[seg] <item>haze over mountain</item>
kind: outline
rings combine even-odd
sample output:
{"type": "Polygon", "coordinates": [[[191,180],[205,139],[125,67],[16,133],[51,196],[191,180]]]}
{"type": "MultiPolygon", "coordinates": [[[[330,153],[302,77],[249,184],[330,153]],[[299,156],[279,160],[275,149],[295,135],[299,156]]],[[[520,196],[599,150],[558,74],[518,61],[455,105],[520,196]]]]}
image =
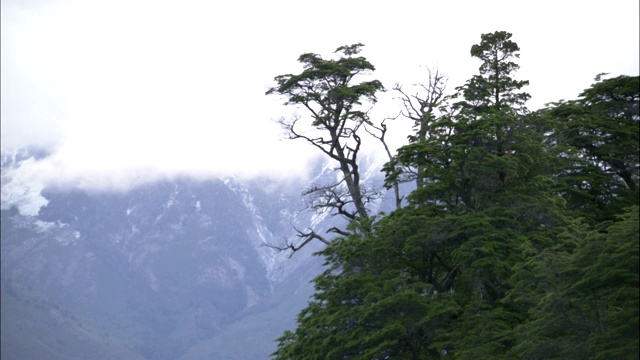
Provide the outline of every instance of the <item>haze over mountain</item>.
{"type": "MultiPolygon", "coordinates": [[[[280,245],[295,238],[295,228],[322,231],[336,224],[337,218],[308,211],[300,194],[306,184],[278,183],[264,178],[243,182],[231,177],[204,180],[185,177],[148,182],[126,191],[91,191],[75,188],[41,187],[20,176],[20,167],[46,157],[47,151],[23,150],[2,155],[2,356],[9,358],[46,358],[53,359],[90,358],[203,359],[265,359],[275,348],[274,340],[286,329],[293,328],[296,314],[304,307],[313,290],[309,281],[321,271],[322,259],[310,255],[322,247],[314,243],[294,255],[261,245],[265,243],[280,245]]],[[[314,181],[321,182],[335,178],[332,167],[319,162],[314,181]]],[[[380,181],[380,173],[372,170],[365,181],[370,184],[380,181]]]]}
{"type": "MultiPolygon", "coordinates": [[[[363,42],[363,54],[377,68],[370,78],[380,80],[388,90],[397,82],[406,86],[428,80],[423,67],[436,67],[449,78],[450,90],[464,83],[480,65],[470,57],[469,46],[477,41],[479,35],[500,29],[512,32],[523,50],[519,78],[532,80],[527,90],[532,96],[529,106],[533,111],[549,101],[574,98],[599,73],[638,74],[638,1],[610,1],[605,6],[596,2],[574,3],[553,1],[522,2],[516,6],[503,0],[450,2],[396,1],[392,5],[359,0],[347,1],[327,0],[320,6],[285,0],[236,2],[131,0],[124,1],[30,0],[1,2],[1,138],[2,149],[32,145],[54,146],[52,156],[32,170],[42,176],[91,187],[126,186],[135,181],[187,173],[203,176],[221,176],[227,173],[280,177],[303,176],[310,168],[307,162],[310,149],[303,143],[279,141],[282,133],[273,120],[296,111],[282,106],[283,99],[263,95],[274,83],[274,76],[301,71],[298,56],[308,52],[331,56],[336,47],[363,42]]],[[[397,115],[401,107],[389,90],[372,110],[372,120],[397,115]]],[[[409,131],[397,131],[387,137],[398,136],[400,146],[404,144],[409,131]]]]}

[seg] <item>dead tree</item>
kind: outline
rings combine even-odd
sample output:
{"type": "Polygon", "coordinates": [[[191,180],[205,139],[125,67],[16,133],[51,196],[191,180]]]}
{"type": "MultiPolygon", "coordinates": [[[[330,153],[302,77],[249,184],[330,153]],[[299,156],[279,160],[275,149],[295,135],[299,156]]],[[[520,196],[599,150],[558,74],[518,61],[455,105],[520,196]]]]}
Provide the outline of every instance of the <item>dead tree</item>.
{"type": "MultiPolygon", "coordinates": [[[[423,143],[427,141],[429,125],[435,120],[435,112],[444,99],[444,94],[446,87],[447,78],[437,70],[427,69],[428,73],[428,84],[420,83],[414,86],[418,88],[415,93],[411,94],[404,90],[401,85],[396,84],[393,89],[402,95],[397,98],[402,102],[403,108],[400,114],[404,117],[414,121],[414,126],[416,129],[416,134],[413,141],[419,143],[423,143]]],[[[418,188],[422,187],[424,180],[421,167],[415,170],[415,181],[418,188]]]]}

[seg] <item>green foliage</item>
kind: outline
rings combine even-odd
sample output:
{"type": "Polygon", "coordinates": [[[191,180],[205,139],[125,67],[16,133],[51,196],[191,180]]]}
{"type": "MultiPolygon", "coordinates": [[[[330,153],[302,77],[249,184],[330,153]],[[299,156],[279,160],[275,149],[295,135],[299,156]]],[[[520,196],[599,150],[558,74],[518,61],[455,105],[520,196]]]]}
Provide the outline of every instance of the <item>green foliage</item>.
{"type": "Polygon", "coordinates": [[[514,72],[519,69],[519,65],[511,60],[519,58],[519,46],[511,40],[512,34],[502,31],[481,35],[481,43],[472,46],[471,51],[472,56],[482,61],[479,71],[479,75],[475,75],[462,86],[457,88],[465,100],[457,104],[464,109],[477,114],[487,113],[496,115],[501,113],[504,115],[517,112],[523,108],[525,103],[531,97],[526,93],[517,92],[530,82],[516,80],[512,77],[514,72]]]}
{"type": "Polygon", "coordinates": [[[513,291],[527,296],[526,301],[532,303],[528,320],[515,327],[519,342],[511,351],[512,356],[520,358],[635,359],[639,357],[639,301],[639,250],[638,205],[625,210],[617,221],[603,231],[585,225],[576,224],[563,234],[567,241],[564,248],[548,249],[521,266],[514,277],[521,277],[519,284],[521,288],[513,291]]]}
{"type": "Polygon", "coordinates": [[[624,208],[638,203],[638,176],[640,169],[639,148],[638,141],[640,113],[640,77],[622,76],[602,81],[598,76],[598,82],[580,94],[581,99],[574,101],[557,103],[540,112],[554,121],[550,140],[553,144],[553,150],[564,163],[558,175],[560,190],[572,208],[578,209],[595,223],[612,219],[624,208]]]}
{"type": "MultiPolygon", "coordinates": [[[[335,51],[343,55],[336,60],[323,58],[317,54],[307,53],[301,55],[298,60],[303,66],[304,70],[298,75],[288,74],[274,77],[277,85],[266,92],[267,95],[278,94],[287,97],[286,105],[303,106],[311,115],[311,127],[317,131],[312,133],[305,128],[300,129],[299,116],[291,120],[281,120],[280,123],[291,139],[303,139],[329,157],[339,163],[339,169],[347,186],[349,197],[342,196],[341,191],[336,191],[337,184],[316,187],[308,193],[315,195],[318,199],[312,207],[321,208],[329,208],[350,220],[360,217],[366,219],[369,215],[365,206],[370,196],[360,186],[360,179],[358,157],[362,140],[359,134],[361,127],[371,123],[367,110],[362,110],[362,105],[366,102],[373,104],[377,101],[376,93],[384,90],[382,83],[376,80],[358,82],[363,75],[370,73],[376,69],[365,57],[355,55],[359,54],[363,45],[359,43],[340,47],[335,51]],[[352,204],[355,209],[351,209],[347,204],[352,204]]],[[[321,238],[318,234],[313,234],[313,238],[321,238]]]]}
{"type": "Polygon", "coordinates": [[[348,120],[363,122],[369,121],[366,113],[355,109],[355,105],[362,105],[362,100],[367,100],[373,103],[377,102],[376,93],[385,89],[379,80],[364,81],[356,84],[351,84],[355,77],[366,72],[374,71],[375,67],[363,57],[353,57],[361,52],[362,44],[351,45],[339,47],[336,51],[345,55],[336,60],[327,60],[316,54],[310,53],[302,54],[297,60],[303,64],[304,71],[296,75],[289,74],[277,76],[276,80],[277,86],[268,90],[266,94],[280,94],[288,97],[286,104],[297,104],[302,105],[311,111],[314,119],[313,126],[323,129],[339,129],[339,125],[348,120]]]}
{"type": "Polygon", "coordinates": [[[602,81],[581,93],[581,99],[530,114],[524,105],[529,96],[519,90],[529,82],[516,80],[511,76],[518,67],[513,61],[520,49],[507,32],[483,33],[480,44],[472,46],[471,55],[483,61],[479,72],[443,104],[441,113],[420,124],[418,131],[384,168],[389,186],[403,177],[402,169],[417,169],[422,181],[410,195],[408,205],[384,216],[351,223],[353,228],[367,228],[335,241],[319,254],[326,258],[327,270],[315,279],[316,295],[299,317],[297,330],[285,332],[274,355],[277,359],[509,359],[513,358],[634,359],[638,357],[639,234],[638,223],[638,78],[623,77],[602,81]]]}
{"type": "Polygon", "coordinates": [[[521,106],[531,97],[525,93],[515,92],[530,83],[526,81],[519,81],[512,78],[511,74],[519,69],[519,65],[511,60],[519,57],[519,46],[511,40],[512,34],[504,31],[493,32],[481,35],[481,43],[471,47],[471,55],[481,60],[482,64],[479,69],[480,75],[472,78],[463,89],[466,100],[482,110],[488,107],[494,110],[503,110],[512,111],[521,106]]]}
{"type": "MultiPolygon", "coordinates": [[[[335,241],[322,252],[326,257],[329,268],[315,280],[317,291],[313,301],[300,315],[298,328],[295,333],[289,332],[279,339],[281,345],[275,355],[283,359],[310,359],[341,358],[368,359],[401,358],[439,358],[439,353],[433,345],[437,329],[461,310],[450,293],[437,293],[435,283],[429,281],[427,272],[420,260],[424,256],[429,256],[427,248],[415,237],[410,241],[406,241],[409,230],[417,223],[421,223],[425,218],[408,209],[406,214],[402,211],[383,219],[375,225],[377,235],[371,238],[355,236],[335,241]]],[[[432,267],[442,267],[440,263],[433,263],[432,267]]],[[[444,269],[439,269],[434,274],[442,274],[444,269]]]]}

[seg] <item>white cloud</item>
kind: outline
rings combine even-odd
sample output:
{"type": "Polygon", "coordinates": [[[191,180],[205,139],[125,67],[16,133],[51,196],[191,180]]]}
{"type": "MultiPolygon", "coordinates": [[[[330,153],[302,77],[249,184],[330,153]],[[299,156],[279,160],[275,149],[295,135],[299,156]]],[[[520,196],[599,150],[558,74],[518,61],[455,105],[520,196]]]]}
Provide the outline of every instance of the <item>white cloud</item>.
{"type": "MultiPolygon", "coordinates": [[[[56,0],[44,2],[2,2],[2,148],[36,143],[56,146],[57,151],[48,161],[36,163],[55,178],[77,183],[111,183],[128,184],[131,179],[158,175],[193,174],[200,176],[233,172],[243,174],[266,173],[277,177],[303,173],[312,149],[300,142],[280,141],[280,129],[270,120],[294,111],[281,106],[279,100],[263,95],[276,75],[301,71],[296,59],[302,52],[313,52],[328,56],[338,46],[358,42],[366,44],[364,54],[377,68],[376,76],[389,88],[397,81],[408,83],[420,81],[419,65],[436,66],[450,75],[450,90],[462,83],[477,70],[478,63],[469,57],[469,47],[479,41],[480,34],[497,30],[511,31],[522,50],[520,78],[531,80],[532,108],[563,98],[575,98],[600,71],[638,75],[638,1],[582,2],[579,7],[551,1],[519,3],[504,1],[459,1],[455,2],[397,1],[392,4],[361,1],[327,1],[323,2],[273,1],[216,2],[212,1],[102,1],[56,0]]],[[[376,109],[376,117],[396,115],[397,104],[385,99],[376,109]]]]}

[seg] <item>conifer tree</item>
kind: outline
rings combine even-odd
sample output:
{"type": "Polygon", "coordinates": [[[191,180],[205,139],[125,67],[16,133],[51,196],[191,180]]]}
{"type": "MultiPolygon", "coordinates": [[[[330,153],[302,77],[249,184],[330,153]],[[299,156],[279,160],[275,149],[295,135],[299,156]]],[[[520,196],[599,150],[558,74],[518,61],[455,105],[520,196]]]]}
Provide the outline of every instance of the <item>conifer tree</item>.
{"type": "Polygon", "coordinates": [[[552,122],[549,128],[551,148],[563,162],[562,171],[557,173],[557,177],[561,186],[559,190],[568,202],[569,206],[597,223],[606,220],[613,220],[624,208],[638,203],[638,178],[640,170],[639,152],[640,92],[640,77],[621,76],[609,79],[602,79],[602,74],[596,78],[596,83],[581,93],[578,100],[554,103],[549,108],[541,110],[542,115],[549,117],[552,122]]]}
{"type": "Polygon", "coordinates": [[[578,100],[552,104],[549,108],[539,111],[539,119],[547,121],[546,127],[548,151],[556,155],[555,185],[553,191],[562,195],[574,217],[549,246],[536,252],[516,266],[512,280],[513,286],[507,297],[514,303],[529,308],[527,315],[515,329],[518,341],[508,354],[517,358],[553,358],[634,359],[638,357],[638,261],[639,249],[637,176],[638,170],[638,109],[640,102],[638,77],[625,76],[604,80],[599,76],[596,83],[582,93],[578,100]]]}
{"type": "MultiPolygon", "coordinates": [[[[436,341],[441,348],[462,357],[498,357],[514,344],[515,340],[509,330],[523,318],[528,308],[512,306],[504,299],[510,288],[513,268],[529,256],[523,249],[534,249],[533,253],[553,242],[555,228],[561,228],[564,218],[561,199],[552,192],[551,154],[544,149],[544,136],[524,105],[530,96],[521,90],[528,82],[514,79],[519,48],[509,33],[501,31],[482,35],[480,44],[472,46],[471,55],[481,61],[479,73],[464,84],[450,100],[451,104],[428,128],[430,142],[415,142],[399,149],[396,161],[401,164],[423,168],[425,183],[408,197],[412,205],[432,215],[428,227],[435,233],[422,237],[422,248],[440,261],[441,265],[423,257],[423,263],[439,271],[429,273],[428,279],[446,279],[446,291],[453,291],[460,307],[455,321],[443,326],[436,341]]],[[[436,280],[430,280],[433,285],[439,284],[436,280]]]]}
{"type": "MultiPolygon", "coordinates": [[[[372,233],[357,232],[335,241],[320,253],[326,257],[328,270],[315,279],[316,293],[312,302],[299,316],[297,329],[282,336],[275,357],[281,359],[353,358],[362,359],[409,358],[439,358],[446,354],[461,357],[501,357],[514,345],[514,335],[508,331],[521,320],[526,309],[514,308],[504,302],[514,266],[523,259],[522,247],[544,246],[546,232],[557,226],[559,198],[549,191],[553,183],[537,162],[545,158],[542,138],[529,123],[524,102],[529,96],[519,91],[527,82],[512,80],[512,73],[518,66],[511,61],[516,56],[518,48],[508,33],[483,34],[481,44],[472,48],[472,55],[482,60],[481,73],[459,89],[458,98],[438,117],[432,118],[416,130],[428,133],[399,150],[394,162],[421,170],[424,181],[410,196],[410,204],[381,219],[370,218],[372,233]]],[[[364,226],[361,222],[353,222],[352,227],[364,226]]]]}
{"type": "Polygon", "coordinates": [[[440,112],[417,127],[418,131],[385,168],[389,185],[403,176],[398,169],[420,169],[421,183],[409,196],[409,204],[384,217],[359,218],[351,222],[349,234],[332,242],[322,253],[328,269],[315,279],[316,293],[306,309],[299,315],[297,330],[284,332],[274,356],[279,359],[404,359],[613,358],[638,358],[638,111],[637,78],[622,77],[597,83],[582,94],[580,99],[530,114],[525,105],[529,95],[521,91],[527,82],[514,79],[519,48],[508,32],[483,33],[480,44],[472,46],[471,55],[481,61],[480,71],[444,102],[440,112]],[[592,185],[588,191],[575,185],[582,182],[592,185]],[[594,206],[586,200],[590,196],[601,201],[594,206]]]}
{"type": "Polygon", "coordinates": [[[576,219],[559,237],[557,243],[520,264],[514,275],[514,288],[511,299],[515,302],[526,302],[531,304],[527,317],[513,329],[518,341],[508,354],[515,358],[627,359],[636,359],[639,355],[639,331],[640,320],[638,308],[639,253],[638,205],[627,208],[607,227],[592,227],[576,219]]]}

